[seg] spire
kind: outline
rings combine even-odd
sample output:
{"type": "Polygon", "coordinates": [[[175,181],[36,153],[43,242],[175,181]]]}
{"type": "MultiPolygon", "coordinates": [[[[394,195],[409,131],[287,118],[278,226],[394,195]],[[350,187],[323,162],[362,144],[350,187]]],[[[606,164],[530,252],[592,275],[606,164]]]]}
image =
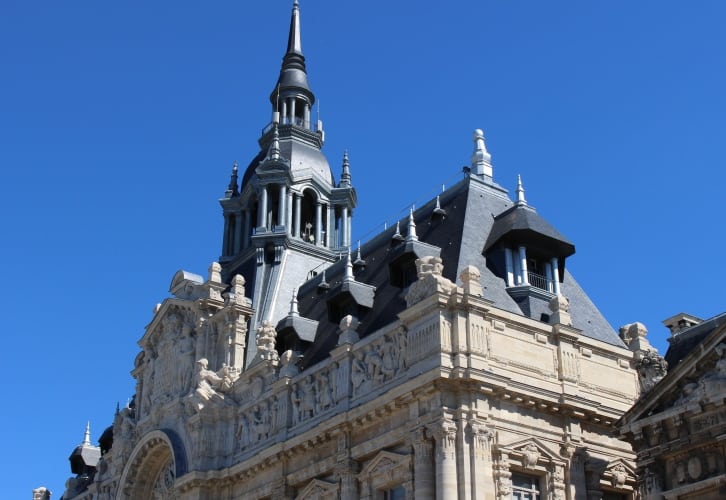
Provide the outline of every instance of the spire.
{"type": "Polygon", "coordinates": [[[472,167],[471,165],[472,174],[482,176],[490,181],[493,176],[493,171],[491,163],[491,156],[487,150],[484,139],[484,132],[480,129],[475,129],[473,140],[475,144],[475,148],[471,159],[472,167]]]}
{"type": "Polygon", "coordinates": [[[230,180],[227,190],[225,192],[225,197],[228,198],[239,195],[238,184],[238,164],[236,159],[233,164],[230,180]]]}
{"type": "Polygon", "coordinates": [[[346,258],[345,271],[343,282],[347,282],[354,281],[353,266],[351,257],[350,248],[348,248],[347,254],[346,258]]]}
{"type": "Polygon", "coordinates": [[[89,420],[85,429],[84,438],[82,445],[83,446],[89,446],[91,445],[90,438],[90,422],[89,420]]]}
{"type": "Polygon", "coordinates": [[[518,174],[517,179],[517,205],[523,206],[527,206],[527,202],[525,198],[525,191],[522,184],[521,175],[518,174]]]}
{"type": "Polygon", "coordinates": [[[349,187],[351,184],[351,178],[350,171],[349,158],[347,150],[344,152],[342,170],[339,187],[349,187]]]}
{"type": "Polygon", "coordinates": [[[279,160],[281,156],[280,155],[280,149],[279,136],[278,125],[275,121],[273,124],[273,140],[269,149],[267,158],[273,160],[279,160]]]}
{"type": "Polygon", "coordinates": [[[406,241],[417,241],[418,237],[416,233],[416,225],[414,219],[413,212],[414,210],[412,206],[409,213],[408,226],[408,230],[406,238],[406,241]]]}
{"type": "Polygon", "coordinates": [[[277,110],[278,100],[283,100],[296,94],[302,93],[307,99],[311,107],[315,100],[314,96],[308,84],[305,61],[302,51],[300,21],[300,17],[299,2],[295,0],[293,4],[287,48],[286,54],[284,55],[280,74],[277,82],[270,97],[273,107],[277,110]]]}

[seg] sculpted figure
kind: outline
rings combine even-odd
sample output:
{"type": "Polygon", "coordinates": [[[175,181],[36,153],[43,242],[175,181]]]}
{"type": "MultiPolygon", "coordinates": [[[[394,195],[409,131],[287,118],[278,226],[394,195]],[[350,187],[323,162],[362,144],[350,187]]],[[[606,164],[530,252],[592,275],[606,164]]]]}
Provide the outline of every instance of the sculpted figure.
{"type": "Polygon", "coordinates": [[[318,404],[321,409],[325,409],[329,408],[332,404],[332,393],[328,375],[324,372],[321,372],[318,376],[318,404]]]}
{"type": "Polygon", "coordinates": [[[310,418],[314,415],[315,409],[315,402],[316,398],[315,396],[314,385],[310,376],[306,380],[305,387],[303,390],[301,406],[301,412],[300,416],[301,420],[304,418],[310,418]]]}
{"type": "Polygon", "coordinates": [[[368,374],[372,380],[378,383],[382,382],[384,378],[382,367],[383,362],[381,357],[375,348],[371,348],[368,352],[365,357],[365,361],[367,369],[368,374]]]}
{"type": "Polygon", "coordinates": [[[299,423],[301,419],[301,414],[302,398],[300,390],[298,384],[293,384],[291,391],[291,399],[293,412],[292,413],[293,424],[299,423]]]}
{"type": "Polygon", "coordinates": [[[175,378],[180,395],[184,393],[188,390],[191,381],[193,369],[194,342],[191,335],[192,329],[191,325],[185,323],[182,327],[181,334],[176,343],[176,349],[178,353],[177,359],[175,365],[176,376],[175,378]]]}
{"type": "Polygon", "coordinates": [[[353,387],[353,394],[357,395],[364,390],[364,385],[367,380],[366,365],[363,359],[363,353],[360,351],[356,351],[352,360],[352,368],[351,379],[353,387]]]}
{"type": "Polygon", "coordinates": [[[394,345],[388,337],[384,337],[384,341],[381,348],[382,358],[382,363],[381,370],[384,379],[390,379],[395,375],[397,366],[396,362],[397,358],[394,345]]]}
{"type": "Polygon", "coordinates": [[[209,403],[218,402],[220,403],[224,401],[224,396],[216,391],[223,389],[223,385],[225,381],[225,372],[227,367],[225,367],[218,373],[208,369],[208,361],[204,358],[200,358],[196,363],[196,371],[194,377],[195,390],[187,396],[194,408],[198,411],[209,403]]]}
{"type": "Polygon", "coordinates": [[[263,360],[278,360],[278,355],[275,347],[276,337],[276,331],[273,325],[265,319],[257,330],[256,339],[257,349],[259,358],[263,360]]]}

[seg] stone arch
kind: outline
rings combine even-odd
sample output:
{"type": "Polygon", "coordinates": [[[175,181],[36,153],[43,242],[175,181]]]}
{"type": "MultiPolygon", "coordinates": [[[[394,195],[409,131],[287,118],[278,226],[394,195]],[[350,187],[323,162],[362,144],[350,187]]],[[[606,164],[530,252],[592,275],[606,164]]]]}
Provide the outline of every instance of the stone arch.
{"type": "Polygon", "coordinates": [[[152,431],[145,435],[134,448],[123,470],[116,496],[116,500],[125,500],[151,498],[154,492],[158,494],[159,490],[163,490],[169,499],[174,498],[173,490],[176,479],[187,473],[187,462],[185,450],[181,440],[174,430],[166,429],[152,431]]]}
{"type": "Polygon", "coordinates": [[[305,187],[302,191],[301,210],[300,217],[301,223],[300,230],[301,234],[298,236],[311,243],[315,241],[316,228],[315,226],[317,222],[316,217],[316,206],[320,201],[320,195],[313,187],[305,187]]]}

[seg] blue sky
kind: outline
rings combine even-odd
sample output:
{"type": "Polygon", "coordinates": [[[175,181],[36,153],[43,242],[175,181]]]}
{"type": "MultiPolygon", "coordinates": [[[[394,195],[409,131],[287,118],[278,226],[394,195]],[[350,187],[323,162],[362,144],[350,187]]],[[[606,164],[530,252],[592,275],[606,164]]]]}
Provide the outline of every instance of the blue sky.
{"type": "MultiPolygon", "coordinates": [[[[410,1],[327,2],[302,0],[303,47],[326,131],[326,152],[337,178],[343,152],[347,148],[360,203],[354,218],[354,239],[365,237],[459,178],[472,153],[472,130],[483,128],[493,160],[495,180],[513,192],[521,173],[529,202],[577,246],[567,266],[615,328],[635,320],[647,324],[651,341],[665,352],[668,333],[659,321],[681,311],[705,318],[726,310],[722,291],[726,276],[723,221],[723,143],[726,136],[725,5],[722,1],[410,1]]],[[[6,471],[13,471],[2,496],[28,499],[32,488],[45,484],[59,499],[70,471],[67,459],[90,419],[94,441],[111,421],[116,402],[125,403],[135,389],[129,371],[154,305],[165,298],[172,275],[180,268],[203,274],[220,253],[222,220],[219,205],[234,160],[245,166],[257,151],[257,137],[270,118],[269,94],[274,87],[286,42],[291,0],[259,2],[214,1],[36,2],[4,0],[0,9],[0,227],[2,236],[4,344],[8,380],[0,426],[6,471]]]]}

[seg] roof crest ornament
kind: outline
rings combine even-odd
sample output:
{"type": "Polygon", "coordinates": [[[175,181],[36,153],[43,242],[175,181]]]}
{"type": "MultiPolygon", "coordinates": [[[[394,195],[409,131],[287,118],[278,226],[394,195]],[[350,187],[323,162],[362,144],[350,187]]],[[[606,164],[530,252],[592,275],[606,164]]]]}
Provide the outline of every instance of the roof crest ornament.
{"type": "Polygon", "coordinates": [[[291,316],[298,316],[299,314],[298,307],[297,292],[297,288],[293,288],[289,314],[291,316]]]}
{"type": "Polygon", "coordinates": [[[89,446],[91,445],[90,438],[90,421],[88,421],[85,429],[84,438],[82,445],[85,446],[89,446]]]}
{"type": "Polygon", "coordinates": [[[482,176],[491,180],[493,176],[493,169],[491,163],[491,156],[486,147],[484,137],[484,132],[480,129],[475,129],[473,139],[475,147],[471,160],[472,166],[472,173],[479,176],[482,176]]]}
{"type": "Polygon", "coordinates": [[[517,205],[522,206],[528,206],[527,202],[525,198],[525,191],[523,187],[521,176],[518,173],[517,180],[517,205]]]}
{"type": "Polygon", "coordinates": [[[225,192],[225,196],[228,198],[239,195],[238,182],[238,163],[236,159],[233,164],[231,173],[230,180],[227,190],[225,192]]]}
{"type": "Polygon", "coordinates": [[[339,187],[349,187],[351,183],[350,167],[349,162],[349,158],[348,151],[346,150],[344,151],[341,178],[339,185],[339,187]]]}
{"type": "Polygon", "coordinates": [[[408,223],[408,230],[406,238],[406,241],[418,241],[418,237],[416,231],[416,226],[413,214],[415,208],[411,207],[410,209],[408,223]]]}

